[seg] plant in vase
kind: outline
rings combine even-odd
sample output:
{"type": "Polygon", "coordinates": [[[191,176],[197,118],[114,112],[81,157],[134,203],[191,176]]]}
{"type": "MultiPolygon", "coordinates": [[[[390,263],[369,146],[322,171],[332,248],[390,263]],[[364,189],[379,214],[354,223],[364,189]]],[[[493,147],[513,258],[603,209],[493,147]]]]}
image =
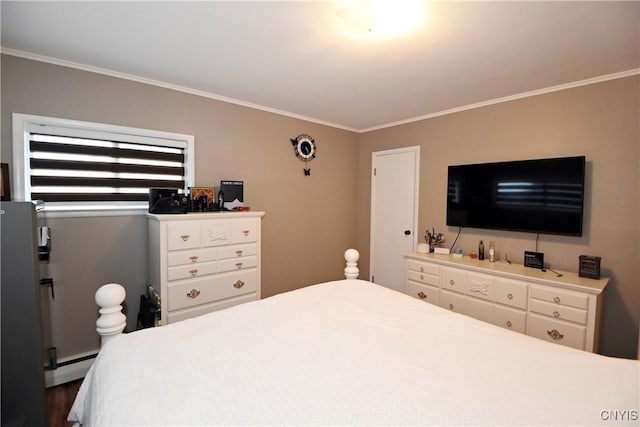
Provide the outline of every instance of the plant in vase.
{"type": "Polygon", "coordinates": [[[434,247],[441,247],[445,241],[443,233],[436,233],[434,227],[430,230],[426,229],[425,240],[429,247],[429,252],[434,252],[434,247]]]}

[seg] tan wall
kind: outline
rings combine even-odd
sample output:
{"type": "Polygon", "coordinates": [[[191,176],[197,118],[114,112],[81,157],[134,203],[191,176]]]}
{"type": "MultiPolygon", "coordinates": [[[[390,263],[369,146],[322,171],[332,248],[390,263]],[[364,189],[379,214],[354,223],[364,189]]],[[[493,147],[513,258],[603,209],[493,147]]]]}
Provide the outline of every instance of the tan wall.
{"type": "MultiPolygon", "coordinates": [[[[345,249],[355,244],[355,209],[357,150],[357,134],[296,119],[144,84],[10,56],[2,54],[2,161],[11,163],[11,113],[17,112],[190,134],[195,136],[196,166],[196,186],[218,185],[221,179],[245,180],[245,203],[253,209],[267,212],[263,221],[262,274],[263,297],[327,280],[341,278],[344,265],[342,255],[345,249]],[[316,140],[318,157],[310,163],[311,176],[303,176],[303,163],[295,157],[290,139],[302,133],[310,134],[316,140]]],[[[141,218],[95,218],[50,219],[53,246],[49,271],[56,281],[56,300],[51,302],[51,314],[54,327],[54,344],[58,346],[59,356],[92,350],[97,342],[93,328],[96,313],[92,293],[106,281],[117,280],[127,287],[130,319],[134,321],[138,308],[138,300],[148,277],[146,262],[146,227],[141,218]]]]}
{"type": "MultiPolygon", "coordinates": [[[[553,268],[577,272],[578,257],[582,254],[602,256],[603,275],[612,279],[605,293],[600,351],[605,354],[628,357],[635,356],[640,316],[640,178],[639,77],[631,77],[490,106],[363,134],[360,139],[358,185],[358,246],[361,250],[361,268],[368,271],[371,152],[380,150],[417,145],[421,146],[419,225],[422,236],[428,226],[445,233],[449,244],[455,239],[457,228],[445,225],[447,165],[578,155],[586,155],[587,165],[584,233],[582,237],[540,235],[539,249],[553,268]]],[[[512,261],[522,263],[524,250],[535,250],[535,234],[473,229],[464,229],[457,245],[467,252],[476,249],[479,240],[495,240],[499,257],[506,251],[512,261]]]]}
{"type": "MultiPolygon", "coordinates": [[[[368,276],[370,169],[372,151],[415,145],[421,145],[420,230],[434,226],[452,241],[457,230],[445,227],[446,167],[450,164],[585,154],[588,162],[584,237],[541,236],[539,246],[552,267],[575,271],[579,254],[602,255],[604,274],[613,278],[605,296],[601,350],[605,354],[634,357],[640,313],[639,279],[640,275],[639,217],[640,181],[638,76],[500,104],[359,135],[326,126],[134,82],[2,55],[2,162],[11,162],[11,112],[19,112],[192,134],[196,137],[196,185],[217,185],[221,179],[244,179],[246,202],[254,209],[268,212],[263,220],[263,296],[267,296],[341,276],[343,249],[356,245],[361,251],[362,278],[368,276]],[[289,139],[301,133],[311,134],[318,142],[318,158],[311,163],[312,176],[302,176],[303,163],[295,158],[289,139]]],[[[138,297],[148,276],[146,268],[146,233],[139,218],[117,218],[50,219],[55,242],[50,268],[58,285],[52,320],[67,327],[60,356],[90,350],[95,340],[92,323],[93,291],[113,272],[129,289],[128,308],[135,317],[138,297]],[[75,269],[78,264],[100,266],[95,268],[75,269]],[[68,314],[82,305],[78,316],[68,314]],[[99,239],[95,247],[86,237],[99,239]],[[67,266],[62,257],[74,260],[67,266]]],[[[521,262],[523,250],[536,246],[533,234],[465,229],[458,244],[469,252],[480,238],[495,240],[499,254],[506,251],[512,260],[521,262]]]]}

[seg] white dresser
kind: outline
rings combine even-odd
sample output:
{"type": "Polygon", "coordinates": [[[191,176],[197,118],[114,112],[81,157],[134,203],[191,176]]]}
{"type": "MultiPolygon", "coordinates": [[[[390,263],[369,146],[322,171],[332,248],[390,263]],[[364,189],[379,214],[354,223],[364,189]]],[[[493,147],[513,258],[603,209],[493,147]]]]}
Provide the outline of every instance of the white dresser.
{"type": "Polygon", "coordinates": [[[597,352],[602,293],[609,281],[606,277],[598,280],[579,277],[576,273],[561,272],[561,278],[549,270],[545,272],[515,264],[509,264],[449,255],[411,253],[404,255],[406,262],[406,292],[410,295],[430,303],[518,332],[556,343],[592,352],[597,352]]]}
{"type": "Polygon", "coordinates": [[[160,293],[162,323],[167,324],[260,298],[261,288],[261,218],[265,212],[219,212],[213,213],[195,213],[168,215],[147,214],[149,233],[149,283],[160,293]]]}

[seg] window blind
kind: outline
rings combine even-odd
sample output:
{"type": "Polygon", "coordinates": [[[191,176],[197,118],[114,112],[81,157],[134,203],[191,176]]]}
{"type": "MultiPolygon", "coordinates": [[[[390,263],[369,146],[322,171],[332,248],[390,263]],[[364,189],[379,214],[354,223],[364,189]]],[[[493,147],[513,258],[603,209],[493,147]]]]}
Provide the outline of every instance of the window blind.
{"type": "Polygon", "coordinates": [[[75,132],[51,132],[52,128],[44,128],[47,132],[29,131],[30,199],[48,202],[111,202],[148,201],[148,188],[167,188],[182,191],[185,187],[185,154],[186,144],[181,144],[174,141],[169,145],[166,141],[150,138],[117,138],[118,134],[107,135],[109,138],[101,138],[99,133],[86,133],[91,137],[71,135],[75,132]]]}

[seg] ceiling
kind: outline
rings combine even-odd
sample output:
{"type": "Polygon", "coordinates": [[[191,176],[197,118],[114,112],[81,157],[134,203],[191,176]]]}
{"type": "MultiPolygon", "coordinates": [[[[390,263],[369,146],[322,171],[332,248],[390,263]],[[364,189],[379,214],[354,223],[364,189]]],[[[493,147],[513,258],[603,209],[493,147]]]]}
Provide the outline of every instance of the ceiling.
{"type": "Polygon", "coordinates": [[[575,82],[598,81],[640,72],[640,2],[423,2],[424,20],[418,31],[392,37],[354,37],[346,32],[333,1],[286,2],[206,2],[97,2],[15,2],[3,0],[0,5],[2,52],[117,75],[360,132],[568,86],[575,82]]]}

